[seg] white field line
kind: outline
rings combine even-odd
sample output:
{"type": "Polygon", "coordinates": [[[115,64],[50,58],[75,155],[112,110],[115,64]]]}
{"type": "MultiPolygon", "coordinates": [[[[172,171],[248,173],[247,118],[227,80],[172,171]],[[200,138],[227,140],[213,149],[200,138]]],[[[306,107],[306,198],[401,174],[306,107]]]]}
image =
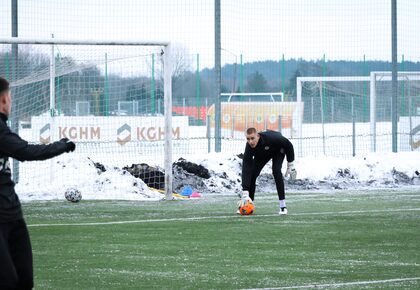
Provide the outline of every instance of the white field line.
{"type": "Polygon", "coordinates": [[[379,280],[363,281],[347,282],[341,283],[319,284],[313,284],[294,286],[279,287],[267,288],[250,288],[254,290],[265,289],[300,289],[321,288],[337,287],[344,286],[363,285],[384,283],[397,282],[411,281],[420,280],[420,277],[415,277],[411,278],[399,278],[393,279],[379,280]]]}
{"type": "MultiPolygon", "coordinates": [[[[359,192],[357,196],[351,194],[345,193],[331,193],[325,194],[324,192],[319,194],[298,194],[288,195],[288,203],[298,202],[305,201],[311,201],[314,199],[330,200],[339,201],[345,199],[358,200],[361,198],[375,196],[370,193],[363,192],[361,193],[359,192]]],[[[420,198],[420,194],[416,192],[412,194],[398,195],[400,194],[393,192],[388,193],[382,193],[377,196],[383,199],[393,198],[391,199],[400,198],[409,198],[414,199],[420,198]]],[[[260,194],[256,196],[257,202],[260,200],[271,200],[277,198],[277,193],[270,194],[260,194]]],[[[218,199],[223,198],[226,200],[234,199],[231,197],[236,197],[236,195],[228,194],[219,194],[216,196],[218,199]]]]}
{"type": "MultiPolygon", "coordinates": [[[[147,223],[160,222],[183,221],[188,221],[209,220],[220,219],[243,218],[251,218],[270,217],[274,217],[279,215],[277,214],[259,215],[245,216],[239,216],[235,214],[225,216],[218,216],[196,217],[173,218],[157,219],[131,220],[121,221],[98,222],[84,223],[67,223],[45,224],[31,224],[26,226],[31,227],[43,227],[66,226],[88,226],[107,225],[124,224],[147,223]]],[[[379,210],[366,210],[348,211],[326,212],[299,213],[289,214],[289,216],[294,216],[321,215],[341,215],[352,214],[375,213],[401,213],[409,211],[420,211],[420,208],[411,208],[397,209],[393,209],[379,210]]]]}

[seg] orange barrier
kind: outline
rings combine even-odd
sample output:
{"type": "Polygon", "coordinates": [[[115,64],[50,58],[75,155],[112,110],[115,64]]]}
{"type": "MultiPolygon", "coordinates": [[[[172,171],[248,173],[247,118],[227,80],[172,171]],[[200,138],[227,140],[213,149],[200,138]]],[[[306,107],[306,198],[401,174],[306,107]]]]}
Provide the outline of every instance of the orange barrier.
{"type": "MultiPolygon", "coordinates": [[[[254,127],[258,130],[263,130],[268,129],[275,130],[279,130],[279,121],[281,118],[281,128],[292,128],[294,120],[296,123],[301,116],[297,114],[303,114],[303,103],[291,102],[280,102],[276,103],[258,102],[246,103],[240,102],[221,103],[221,128],[226,129],[243,132],[250,127],[254,127]]],[[[208,114],[212,120],[211,127],[214,127],[214,122],[215,108],[213,104],[208,110],[208,114]]]]}

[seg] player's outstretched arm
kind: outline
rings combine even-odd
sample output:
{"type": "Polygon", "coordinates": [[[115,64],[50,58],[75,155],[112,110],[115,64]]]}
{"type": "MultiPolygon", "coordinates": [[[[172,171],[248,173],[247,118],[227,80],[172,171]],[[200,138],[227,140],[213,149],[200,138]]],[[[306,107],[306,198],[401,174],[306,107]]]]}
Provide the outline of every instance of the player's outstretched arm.
{"type": "Polygon", "coordinates": [[[72,142],[65,138],[61,140],[47,145],[43,144],[37,145],[33,145],[24,140],[14,133],[9,130],[5,130],[0,136],[1,141],[0,144],[0,151],[4,152],[9,156],[20,161],[45,160],[59,155],[66,152],[71,152],[75,150],[75,143],[72,142]]]}

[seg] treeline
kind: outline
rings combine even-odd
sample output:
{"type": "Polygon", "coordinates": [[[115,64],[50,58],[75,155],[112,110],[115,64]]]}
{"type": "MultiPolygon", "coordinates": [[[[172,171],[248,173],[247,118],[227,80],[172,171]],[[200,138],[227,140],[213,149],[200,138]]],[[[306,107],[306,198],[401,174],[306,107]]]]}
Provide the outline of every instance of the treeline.
{"type": "MultiPolygon", "coordinates": [[[[262,61],[245,63],[242,68],[238,65],[230,64],[223,66],[222,71],[222,90],[226,92],[235,91],[239,93],[241,80],[244,86],[242,86],[243,92],[279,92],[284,90],[285,96],[293,100],[296,96],[296,78],[302,76],[365,76],[369,75],[371,71],[392,71],[392,63],[384,61],[328,61],[324,63],[322,60],[315,60],[291,59],[283,61],[262,61]],[[243,72],[242,81],[241,78],[241,68],[243,72]]],[[[414,62],[407,61],[399,64],[399,70],[404,71],[420,71],[420,62],[414,62]]],[[[209,69],[205,69],[202,74],[204,78],[213,75],[213,70],[209,69]]]]}

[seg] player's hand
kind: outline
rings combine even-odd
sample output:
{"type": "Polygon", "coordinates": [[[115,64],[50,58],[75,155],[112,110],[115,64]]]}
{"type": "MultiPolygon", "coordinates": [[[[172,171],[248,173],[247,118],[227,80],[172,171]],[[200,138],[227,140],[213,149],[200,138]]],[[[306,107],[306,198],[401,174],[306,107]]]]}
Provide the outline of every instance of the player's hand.
{"type": "Polygon", "coordinates": [[[285,172],[285,177],[289,177],[289,180],[295,180],[297,176],[297,172],[295,168],[294,169],[294,165],[293,162],[288,162],[287,167],[286,174],[285,172]]]}
{"type": "Polygon", "coordinates": [[[238,194],[237,194],[240,199],[241,199],[245,196],[249,196],[249,192],[245,190],[246,191],[238,192],[238,194]]]}
{"type": "Polygon", "coordinates": [[[247,191],[243,191],[240,195],[240,200],[238,202],[238,206],[239,208],[243,206],[249,202],[249,203],[253,204],[253,202],[251,198],[249,196],[249,192],[247,191]]]}
{"type": "Polygon", "coordinates": [[[249,197],[244,197],[246,198],[242,198],[238,201],[237,205],[239,209],[240,208],[248,203],[254,204],[251,198],[249,197]]]}
{"type": "Polygon", "coordinates": [[[59,141],[65,144],[66,146],[65,152],[68,153],[68,152],[72,152],[74,151],[76,147],[75,143],[71,141],[67,138],[63,138],[59,141]]]}
{"type": "Polygon", "coordinates": [[[249,191],[246,190],[242,191],[240,194],[239,192],[239,196],[242,200],[242,198],[249,197],[249,191]]]}

